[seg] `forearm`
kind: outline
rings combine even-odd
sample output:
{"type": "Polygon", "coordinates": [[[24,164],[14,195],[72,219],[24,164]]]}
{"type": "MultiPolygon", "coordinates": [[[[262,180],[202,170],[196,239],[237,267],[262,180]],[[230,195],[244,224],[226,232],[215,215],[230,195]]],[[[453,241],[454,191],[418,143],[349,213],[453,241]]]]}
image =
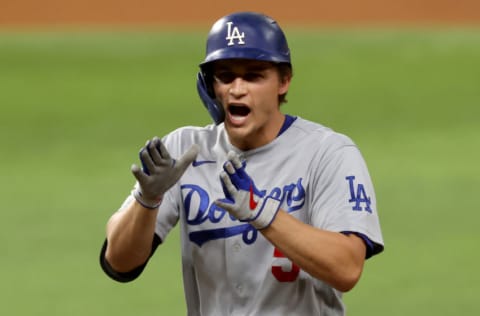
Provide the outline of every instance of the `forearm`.
{"type": "Polygon", "coordinates": [[[354,235],[347,236],[341,233],[332,232],[318,229],[310,225],[305,224],[285,212],[280,210],[271,225],[260,232],[285,255],[302,269],[317,278],[329,284],[339,290],[345,292],[351,289],[358,281],[362,272],[365,255],[365,246],[362,240],[354,235]]]}
{"type": "Polygon", "coordinates": [[[133,194],[134,198],[126,208],[120,212],[115,213],[110,219],[107,225],[107,247],[105,251],[105,259],[110,267],[117,272],[128,272],[144,264],[149,258],[156,245],[153,245],[158,208],[165,194],[180,178],[196,157],[200,148],[196,145],[192,145],[189,150],[176,160],[171,157],[166,147],[158,137],[155,137],[140,150],[140,158],[142,166],[132,165],[131,170],[137,181],[133,194]]]}
{"type": "Polygon", "coordinates": [[[158,211],[145,208],[134,199],[124,211],[115,213],[110,219],[107,225],[107,234],[108,246],[105,255],[106,260],[117,272],[128,272],[146,262],[151,253],[152,247],[152,243],[155,231],[156,216],[158,211]]]}

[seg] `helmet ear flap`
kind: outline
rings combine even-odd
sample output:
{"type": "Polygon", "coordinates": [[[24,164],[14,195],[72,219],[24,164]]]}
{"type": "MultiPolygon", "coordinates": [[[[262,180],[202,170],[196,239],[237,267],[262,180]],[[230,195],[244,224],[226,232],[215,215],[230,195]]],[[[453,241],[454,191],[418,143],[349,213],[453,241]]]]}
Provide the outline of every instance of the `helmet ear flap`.
{"type": "Polygon", "coordinates": [[[216,125],[218,125],[224,121],[225,114],[222,106],[219,102],[215,100],[213,91],[211,85],[209,85],[206,76],[206,74],[201,71],[197,73],[197,90],[200,97],[203,103],[210,115],[213,119],[216,125]]]}

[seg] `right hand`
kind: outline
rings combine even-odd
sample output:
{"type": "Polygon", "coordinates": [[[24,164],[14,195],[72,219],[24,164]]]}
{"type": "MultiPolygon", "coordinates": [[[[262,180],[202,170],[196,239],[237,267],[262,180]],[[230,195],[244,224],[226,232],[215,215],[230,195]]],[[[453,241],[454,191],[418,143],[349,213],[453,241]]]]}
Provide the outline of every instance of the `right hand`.
{"type": "Polygon", "coordinates": [[[139,154],[142,164],[142,168],[136,165],[132,165],[131,170],[138,182],[133,194],[136,200],[143,206],[150,209],[154,209],[158,208],[165,192],[173,186],[181,177],[187,168],[197,156],[199,149],[198,145],[194,144],[182,157],[177,160],[171,158],[170,155],[162,142],[158,137],[154,137],[153,139],[147,142],[145,146],[141,149],[139,154]]]}

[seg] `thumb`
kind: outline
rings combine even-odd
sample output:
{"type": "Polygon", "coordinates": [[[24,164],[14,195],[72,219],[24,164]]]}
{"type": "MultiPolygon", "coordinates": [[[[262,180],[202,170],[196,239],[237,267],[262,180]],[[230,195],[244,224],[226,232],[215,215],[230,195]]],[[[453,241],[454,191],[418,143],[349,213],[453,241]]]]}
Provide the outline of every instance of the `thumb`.
{"type": "Polygon", "coordinates": [[[136,179],[140,182],[142,183],[146,176],[139,166],[138,166],[135,164],[134,163],[131,167],[131,171],[136,179]]]}
{"type": "Polygon", "coordinates": [[[176,161],[176,165],[175,167],[182,171],[182,172],[194,161],[198,154],[200,149],[198,145],[197,144],[193,144],[187,152],[183,154],[183,156],[176,161]]]}
{"type": "Polygon", "coordinates": [[[214,204],[218,207],[224,210],[228,210],[227,211],[231,210],[234,205],[234,202],[230,200],[226,199],[219,199],[217,200],[216,200],[212,203],[214,204]]]}

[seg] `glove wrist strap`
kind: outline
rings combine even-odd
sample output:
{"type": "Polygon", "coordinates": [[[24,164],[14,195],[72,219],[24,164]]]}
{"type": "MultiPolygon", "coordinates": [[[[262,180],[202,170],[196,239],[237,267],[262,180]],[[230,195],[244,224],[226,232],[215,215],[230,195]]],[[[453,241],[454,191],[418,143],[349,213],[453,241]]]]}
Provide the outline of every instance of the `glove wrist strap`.
{"type": "Polygon", "coordinates": [[[161,197],[158,201],[146,201],[139,190],[137,189],[138,190],[134,190],[133,195],[137,202],[143,206],[143,207],[148,209],[153,210],[157,209],[160,206],[162,199],[161,197]]]}
{"type": "Polygon", "coordinates": [[[256,217],[251,223],[257,230],[260,230],[270,226],[279,210],[281,204],[279,200],[269,197],[266,197],[264,202],[256,217]]]}

